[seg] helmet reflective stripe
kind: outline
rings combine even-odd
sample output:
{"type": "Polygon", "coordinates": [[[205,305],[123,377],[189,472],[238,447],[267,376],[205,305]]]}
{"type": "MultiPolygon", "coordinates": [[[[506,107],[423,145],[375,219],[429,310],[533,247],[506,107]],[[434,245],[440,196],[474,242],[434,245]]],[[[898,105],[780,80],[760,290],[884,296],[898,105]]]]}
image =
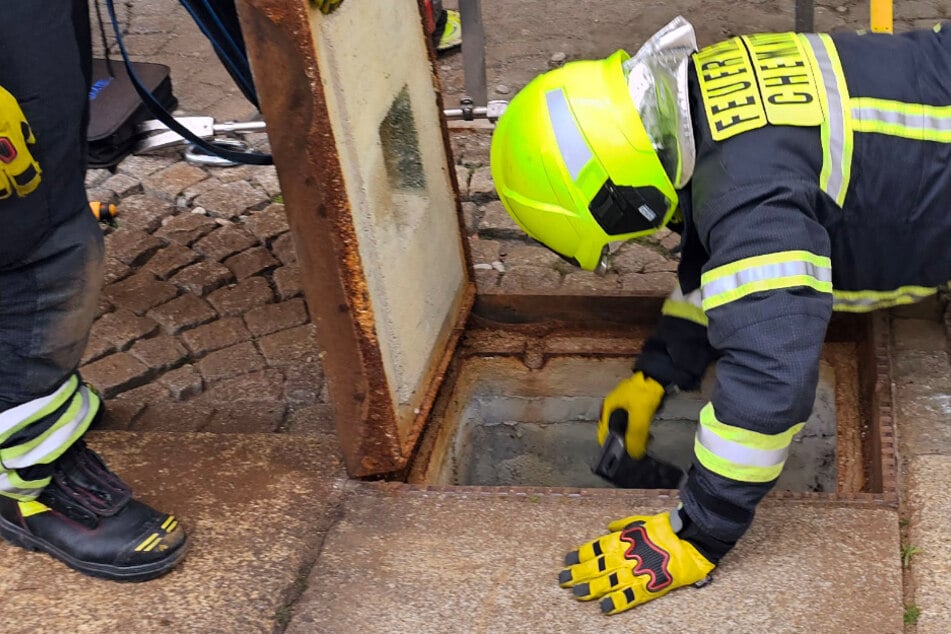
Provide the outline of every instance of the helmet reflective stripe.
{"type": "Polygon", "coordinates": [[[568,104],[563,89],[555,89],[546,92],[546,100],[553,130],[564,163],[573,181],[577,179],[581,171],[592,158],[593,154],[577,126],[577,124],[568,104]]]}

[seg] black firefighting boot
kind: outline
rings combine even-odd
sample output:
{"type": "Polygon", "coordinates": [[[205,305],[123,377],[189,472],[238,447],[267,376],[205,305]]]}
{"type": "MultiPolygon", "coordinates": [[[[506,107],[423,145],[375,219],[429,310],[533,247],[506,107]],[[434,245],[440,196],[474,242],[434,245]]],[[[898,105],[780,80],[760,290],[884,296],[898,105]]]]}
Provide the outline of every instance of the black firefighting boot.
{"type": "Polygon", "coordinates": [[[15,545],[34,551],[43,551],[86,575],[118,581],[146,581],[168,572],[184,557],[187,544],[186,535],[174,516],[162,513],[132,498],[131,489],[106,467],[101,459],[80,440],[52,464],[52,479],[35,501],[22,502],[0,495],[0,536],[15,545]]]}

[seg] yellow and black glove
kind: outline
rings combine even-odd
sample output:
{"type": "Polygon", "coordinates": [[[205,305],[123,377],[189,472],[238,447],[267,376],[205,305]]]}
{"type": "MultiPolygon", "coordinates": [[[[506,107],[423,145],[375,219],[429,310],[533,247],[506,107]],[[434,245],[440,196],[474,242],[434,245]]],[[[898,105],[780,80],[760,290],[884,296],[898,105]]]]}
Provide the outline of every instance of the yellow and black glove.
{"type": "Polygon", "coordinates": [[[16,98],[4,88],[0,87],[0,199],[8,198],[14,192],[20,197],[24,197],[33,192],[41,182],[41,172],[40,167],[27,146],[35,143],[35,137],[16,98]]]}
{"type": "Polygon", "coordinates": [[[342,4],[343,0],[313,0],[314,3],[320,11],[324,14],[328,14],[335,10],[342,4]]]}
{"type": "Polygon", "coordinates": [[[558,578],[561,587],[572,588],[575,598],[582,601],[599,599],[602,613],[615,614],[662,596],[674,589],[688,585],[705,583],[715,565],[698,552],[692,544],[679,538],[671,526],[669,512],[651,516],[633,516],[613,522],[608,526],[610,534],[587,543],[565,557],[565,567],[558,578]]]}
{"type": "Polygon", "coordinates": [[[604,399],[597,430],[599,445],[603,445],[610,428],[615,426],[626,427],[623,431],[626,449],[631,457],[641,459],[645,454],[650,424],[663,399],[665,391],[661,384],[638,371],[628,378],[620,382],[604,399]]]}

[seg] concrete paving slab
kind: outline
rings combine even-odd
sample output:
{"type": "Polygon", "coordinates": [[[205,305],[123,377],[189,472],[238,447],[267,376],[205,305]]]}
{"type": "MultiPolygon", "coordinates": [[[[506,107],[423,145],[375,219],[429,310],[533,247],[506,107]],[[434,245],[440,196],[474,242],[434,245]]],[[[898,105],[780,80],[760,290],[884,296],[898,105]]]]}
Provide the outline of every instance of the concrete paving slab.
{"type": "Polygon", "coordinates": [[[947,633],[951,610],[951,480],[951,370],[947,350],[946,331],[938,321],[916,318],[892,320],[894,357],[892,362],[896,407],[896,426],[901,443],[904,491],[903,512],[909,521],[904,536],[906,552],[912,553],[906,573],[906,603],[920,610],[914,632],[921,634],[947,633]]]}
{"type": "Polygon", "coordinates": [[[917,456],[911,459],[907,469],[908,505],[910,512],[907,545],[921,550],[912,556],[910,566],[910,576],[914,593],[914,604],[921,610],[917,623],[917,634],[943,634],[948,632],[951,615],[951,558],[951,456],[917,456]]]}
{"type": "Polygon", "coordinates": [[[918,455],[936,454],[951,455],[951,365],[948,354],[945,331],[940,323],[921,319],[894,319],[893,324],[893,378],[896,394],[896,413],[898,430],[902,443],[902,454],[907,457],[918,455]]]}
{"type": "Polygon", "coordinates": [[[179,633],[236,633],[271,632],[286,614],[285,605],[299,593],[298,576],[307,571],[324,532],[334,516],[342,494],[339,484],[343,471],[333,439],[275,435],[238,435],[101,432],[90,434],[90,445],[101,452],[111,467],[132,485],[138,497],[155,506],[175,513],[191,536],[191,549],[184,562],[167,576],[144,584],[121,584],[84,577],[46,556],[0,544],[0,594],[0,622],[7,633],[67,632],[86,633],[165,631],[179,633]]]}
{"type": "Polygon", "coordinates": [[[603,532],[607,522],[637,511],[657,511],[673,506],[672,500],[647,499],[628,492],[604,496],[514,495],[450,492],[409,492],[363,485],[347,501],[345,513],[328,533],[306,589],[288,625],[287,634],[342,633],[490,633],[587,632],[603,634],[634,631],[716,633],[853,632],[900,632],[903,626],[897,513],[893,510],[775,501],[765,504],[750,535],[723,563],[713,584],[703,590],[684,588],[658,601],[614,618],[601,616],[596,603],[580,604],[556,584],[563,554],[603,532]]]}

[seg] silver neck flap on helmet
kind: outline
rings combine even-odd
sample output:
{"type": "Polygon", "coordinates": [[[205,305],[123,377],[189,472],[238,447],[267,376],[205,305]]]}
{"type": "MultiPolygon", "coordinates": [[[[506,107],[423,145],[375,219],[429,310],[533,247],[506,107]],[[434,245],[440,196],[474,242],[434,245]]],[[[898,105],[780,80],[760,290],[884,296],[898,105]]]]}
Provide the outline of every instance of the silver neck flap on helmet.
{"type": "Polygon", "coordinates": [[[627,75],[629,92],[666,172],[677,189],[684,187],[693,174],[696,153],[687,88],[688,66],[691,54],[698,50],[693,26],[679,15],[647,40],[634,56],[624,62],[623,68],[627,75]]]}

